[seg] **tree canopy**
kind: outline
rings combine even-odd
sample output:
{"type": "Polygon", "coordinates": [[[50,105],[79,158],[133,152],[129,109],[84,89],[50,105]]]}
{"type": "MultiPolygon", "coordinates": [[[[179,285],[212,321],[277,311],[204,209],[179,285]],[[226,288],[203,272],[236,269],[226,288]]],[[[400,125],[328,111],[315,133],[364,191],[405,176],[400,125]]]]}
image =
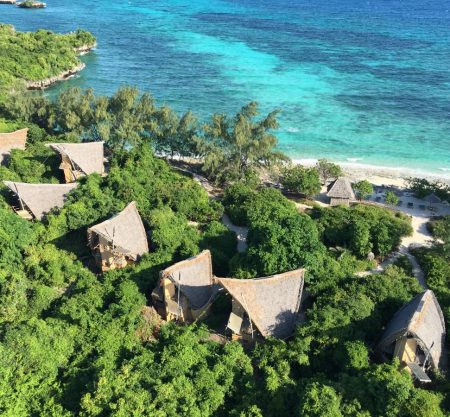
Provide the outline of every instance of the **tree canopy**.
{"type": "MultiPolygon", "coordinates": [[[[0,184],[0,414],[13,417],[41,415],[62,417],[139,416],[175,417],[182,416],[208,417],[317,416],[326,417],[442,417],[450,411],[450,390],[446,375],[433,374],[433,383],[425,388],[415,385],[409,373],[399,370],[399,362],[381,363],[373,356],[373,348],[390,319],[401,306],[422,291],[406,257],[378,274],[363,273],[375,265],[366,256],[372,251],[381,260],[397,248],[402,237],[413,232],[408,217],[379,207],[361,205],[329,208],[316,207],[302,212],[278,190],[254,180],[254,172],[284,159],[274,149],[275,112],[257,120],[257,105],[251,102],[234,117],[215,115],[205,127],[200,127],[192,114],[176,115],[170,108],[156,106],[151,96],[125,86],[110,97],[96,97],[92,91],[66,90],[54,101],[39,94],[9,96],[0,107],[0,129],[30,127],[27,150],[14,150],[6,166],[0,166],[0,179],[42,183],[62,182],[58,158],[45,143],[105,139],[110,166],[106,178],[93,173],[80,179],[77,188],[70,193],[64,207],[54,210],[40,222],[27,222],[10,209],[11,194],[0,184]],[[173,263],[199,253],[203,248],[212,251],[214,274],[245,279],[306,267],[304,299],[294,335],[286,340],[270,339],[246,347],[233,340],[218,344],[216,333],[224,330],[207,322],[181,326],[163,322],[151,305],[150,295],[158,280],[159,272],[173,263]],[[94,267],[86,242],[87,228],[116,214],[134,199],[149,237],[150,250],[139,262],[121,269],[100,273],[94,267]],[[204,189],[188,175],[172,168],[165,157],[202,154],[204,170],[210,177],[227,184],[222,197],[210,198],[204,189]],[[235,234],[219,221],[225,211],[234,223],[248,227],[247,251],[237,254],[235,234]]],[[[449,218],[442,218],[432,224],[434,245],[413,251],[425,271],[428,286],[437,294],[448,326],[450,317],[449,218]]],[[[227,317],[231,308],[226,293],[212,306],[215,312],[227,317]]],[[[315,169],[308,172],[317,184],[319,172],[315,169]]]]}
{"type": "Polygon", "coordinates": [[[46,30],[39,30],[35,32],[20,32],[15,30],[13,26],[0,24],[0,101],[5,100],[7,91],[21,81],[37,81],[58,75],[77,66],[81,63],[77,57],[77,48],[85,46],[93,46],[96,38],[88,32],[80,30],[69,34],[62,35],[46,30]]]}

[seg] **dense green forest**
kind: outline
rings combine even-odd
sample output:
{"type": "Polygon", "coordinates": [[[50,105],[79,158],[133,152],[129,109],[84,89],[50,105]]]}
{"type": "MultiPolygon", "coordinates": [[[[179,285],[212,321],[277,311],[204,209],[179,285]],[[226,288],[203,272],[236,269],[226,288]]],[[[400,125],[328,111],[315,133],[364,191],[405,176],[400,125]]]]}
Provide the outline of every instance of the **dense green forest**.
{"type": "MultiPolygon", "coordinates": [[[[105,140],[110,157],[110,169],[106,178],[95,174],[82,178],[62,209],[55,210],[41,222],[27,222],[10,210],[10,193],[0,188],[0,414],[8,417],[35,416],[228,416],[251,417],[268,416],[349,417],[390,416],[413,417],[446,416],[450,409],[450,386],[446,376],[435,374],[431,384],[419,388],[406,371],[398,371],[398,362],[380,364],[374,356],[374,347],[388,321],[401,306],[421,290],[405,257],[379,274],[355,274],[373,267],[369,252],[382,260],[398,247],[401,237],[412,232],[409,218],[396,212],[366,205],[331,208],[312,207],[300,213],[294,203],[275,188],[260,182],[260,169],[272,171],[294,191],[306,195],[324,179],[341,174],[336,167],[324,161],[314,171],[291,168],[286,157],[276,151],[276,112],[259,118],[256,103],[247,104],[233,117],[216,114],[202,126],[190,112],[180,116],[168,107],[158,107],[150,95],[125,86],[110,97],[97,97],[91,90],[66,89],[54,102],[36,92],[13,91],[0,106],[1,123],[30,128],[27,150],[13,150],[7,165],[0,167],[0,180],[49,183],[62,182],[58,156],[44,143],[59,141],[105,140]],[[245,279],[307,267],[305,321],[288,341],[271,339],[248,348],[237,342],[220,344],[210,339],[210,321],[188,325],[164,323],[151,311],[150,295],[162,268],[207,248],[212,251],[214,274],[245,279]],[[137,265],[100,274],[94,267],[86,239],[86,228],[118,212],[135,199],[146,228],[150,233],[150,251],[137,265]],[[189,175],[181,173],[168,162],[172,156],[202,156],[197,169],[223,189],[223,194],[214,200],[189,175]],[[236,236],[219,221],[225,211],[236,225],[249,227],[247,252],[236,253],[236,236]]],[[[418,250],[417,255],[426,272],[428,285],[436,292],[448,324],[450,317],[450,231],[448,218],[431,224],[436,241],[431,248],[418,250]]],[[[226,302],[219,300],[213,307],[212,317],[225,314],[226,302]]]]}
{"type": "Polygon", "coordinates": [[[7,90],[21,81],[36,81],[59,75],[63,72],[71,69],[80,64],[76,49],[87,45],[92,46],[95,42],[95,37],[88,32],[79,30],[73,33],[61,35],[47,30],[39,30],[35,32],[18,32],[10,25],[0,24],[0,100],[4,99],[7,90]]]}

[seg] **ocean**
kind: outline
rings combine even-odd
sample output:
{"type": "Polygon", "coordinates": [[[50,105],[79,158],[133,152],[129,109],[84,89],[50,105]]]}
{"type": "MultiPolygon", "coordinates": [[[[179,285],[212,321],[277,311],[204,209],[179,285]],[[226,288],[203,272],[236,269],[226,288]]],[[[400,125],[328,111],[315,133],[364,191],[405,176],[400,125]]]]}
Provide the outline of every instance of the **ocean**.
{"type": "Polygon", "coordinates": [[[410,0],[326,0],[235,0],[152,0],[119,1],[115,0],[47,0],[48,8],[39,10],[26,10],[0,4],[0,22],[13,24],[18,30],[28,31],[43,28],[65,33],[81,27],[92,32],[98,37],[98,49],[81,58],[88,66],[79,76],[49,89],[50,95],[69,86],[91,87],[99,94],[112,94],[121,84],[133,85],[144,91],[150,91],[159,104],[168,104],[180,112],[192,109],[202,121],[215,112],[236,113],[241,106],[252,100],[259,102],[262,114],[280,108],[279,149],[298,160],[326,157],[332,161],[411,170],[418,175],[429,173],[450,178],[450,1],[410,0]]]}

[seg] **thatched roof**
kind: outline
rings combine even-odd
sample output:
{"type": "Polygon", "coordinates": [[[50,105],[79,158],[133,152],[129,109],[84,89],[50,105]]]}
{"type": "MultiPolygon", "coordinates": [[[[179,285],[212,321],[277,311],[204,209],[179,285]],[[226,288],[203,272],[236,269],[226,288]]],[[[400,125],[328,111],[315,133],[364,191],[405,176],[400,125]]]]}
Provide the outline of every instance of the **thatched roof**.
{"type": "Polygon", "coordinates": [[[66,198],[70,191],[77,187],[78,183],[68,184],[34,184],[6,181],[3,183],[13,192],[17,195],[20,200],[24,203],[34,216],[36,219],[40,220],[52,209],[56,207],[60,208],[64,205],[66,198]]]}
{"type": "Polygon", "coordinates": [[[211,254],[209,250],[205,250],[198,255],[174,264],[161,272],[161,277],[171,279],[177,287],[178,285],[180,290],[188,299],[192,307],[196,308],[200,308],[207,304],[213,294],[213,278],[211,254]]]}
{"type": "Polygon", "coordinates": [[[400,338],[406,336],[410,336],[416,339],[419,345],[425,353],[429,353],[432,361],[433,367],[438,368],[443,367],[444,362],[445,324],[443,314],[436,298],[431,290],[427,290],[414,298],[397,312],[386,328],[379,344],[378,349],[382,350],[390,345],[400,338]]]}
{"type": "Polygon", "coordinates": [[[115,250],[135,260],[149,251],[146,232],[141,218],[137,209],[135,202],[131,202],[124,210],[107,220],[88,229],[88,238],[90,243],[93,233],[101,236],[108,241],[115,250]]]}
{"type": "Polygon", "coordinates": [[[9,154],[12,149],[20,149],[24,150],[25,148],[27,138],[28,128],[24,128],[10,133],[0,133],[0,163],[1,165],[9,154]]]}
{"type": "Polygon", "coordinates": [[[94,173],[103,174],[104,170],[104,142],[87,142],[85,143],[60,143],[48,144],[52,149],[61,154],[64,154],[87,175],[94,173]]]}
{"type": "Polygon", "coordinates": [[[438,204],[442,201],[436,194],[432,193],[428,195],[423,199],[423,200],[431,204],[438,204]]]}
{"type": "Polygon", "coordinates": [[[331,198],[335,198],[355,200],[355,195],[351,183],[349,179],[345,177],[339,177],[333,182],[328,186],[328,191],[327,196],[331,198]]]}
{"type": "Polygon", "coordinates": [[[264,337],[272,336],[283,339],[291,335],[295,325],[300,304],[304,281],[304,269],[299,269],[292,271],[264,278],[248,279],[217,278],[218,282],[224,287],[234,300],[238,302],[247,313],[249,317],[264,337]]]}

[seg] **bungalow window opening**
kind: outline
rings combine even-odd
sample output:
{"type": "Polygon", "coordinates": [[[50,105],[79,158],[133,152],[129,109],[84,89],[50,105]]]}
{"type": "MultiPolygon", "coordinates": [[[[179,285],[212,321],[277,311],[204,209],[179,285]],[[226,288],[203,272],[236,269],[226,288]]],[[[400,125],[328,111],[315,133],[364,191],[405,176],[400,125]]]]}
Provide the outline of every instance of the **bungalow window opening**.
{"type": "Polygon", "coordinates": [[[61,157],[61,163],[59,167],[61,169],[65,172],[66,180],[76,181],[83,173],[82,169],[66,154],[62,152],[61,157]]]}
{"type": "Polygon", "coordinates": [[[392,357],[397,357],[404,366],[408,366],[412,364],[418,365],[423,371],[428,371],[432,367],[431,358],[431,350],[434,344],[434,342],[429,350],[418,340],[414,336],[408,335],[397,340],[393,346],[390,353],[391,353],[392,357]]]}
{"type": "Polygon", "coordinates": [[[177,280],[172,273],[168,276],[162,278],[162,283],[164,303],[166,307],[166,315],[168,320],[173,320],[181,322],[185,322],[185,311],[189,307],[185,297],[182,293],[181,276],[180,272],[177,280]]]}
{"type": "Polygon", "coordinates": [[[31,210],[29,208],[26,204],[20,197],[18,193],[14,193],[10,193],[10,204],[14,211],[21,217],[28,220],[32,220],[34,217],[31,210]]]}
{"type": "Polygon", "coordinates": [[[250,316],[244,307],[232,298],[232,308],[226,328],[227,328],[233,333],[240,336],[246,336],[250,335],[253,340],[254,334],[254,330],[252,321],[250,316]]]}

